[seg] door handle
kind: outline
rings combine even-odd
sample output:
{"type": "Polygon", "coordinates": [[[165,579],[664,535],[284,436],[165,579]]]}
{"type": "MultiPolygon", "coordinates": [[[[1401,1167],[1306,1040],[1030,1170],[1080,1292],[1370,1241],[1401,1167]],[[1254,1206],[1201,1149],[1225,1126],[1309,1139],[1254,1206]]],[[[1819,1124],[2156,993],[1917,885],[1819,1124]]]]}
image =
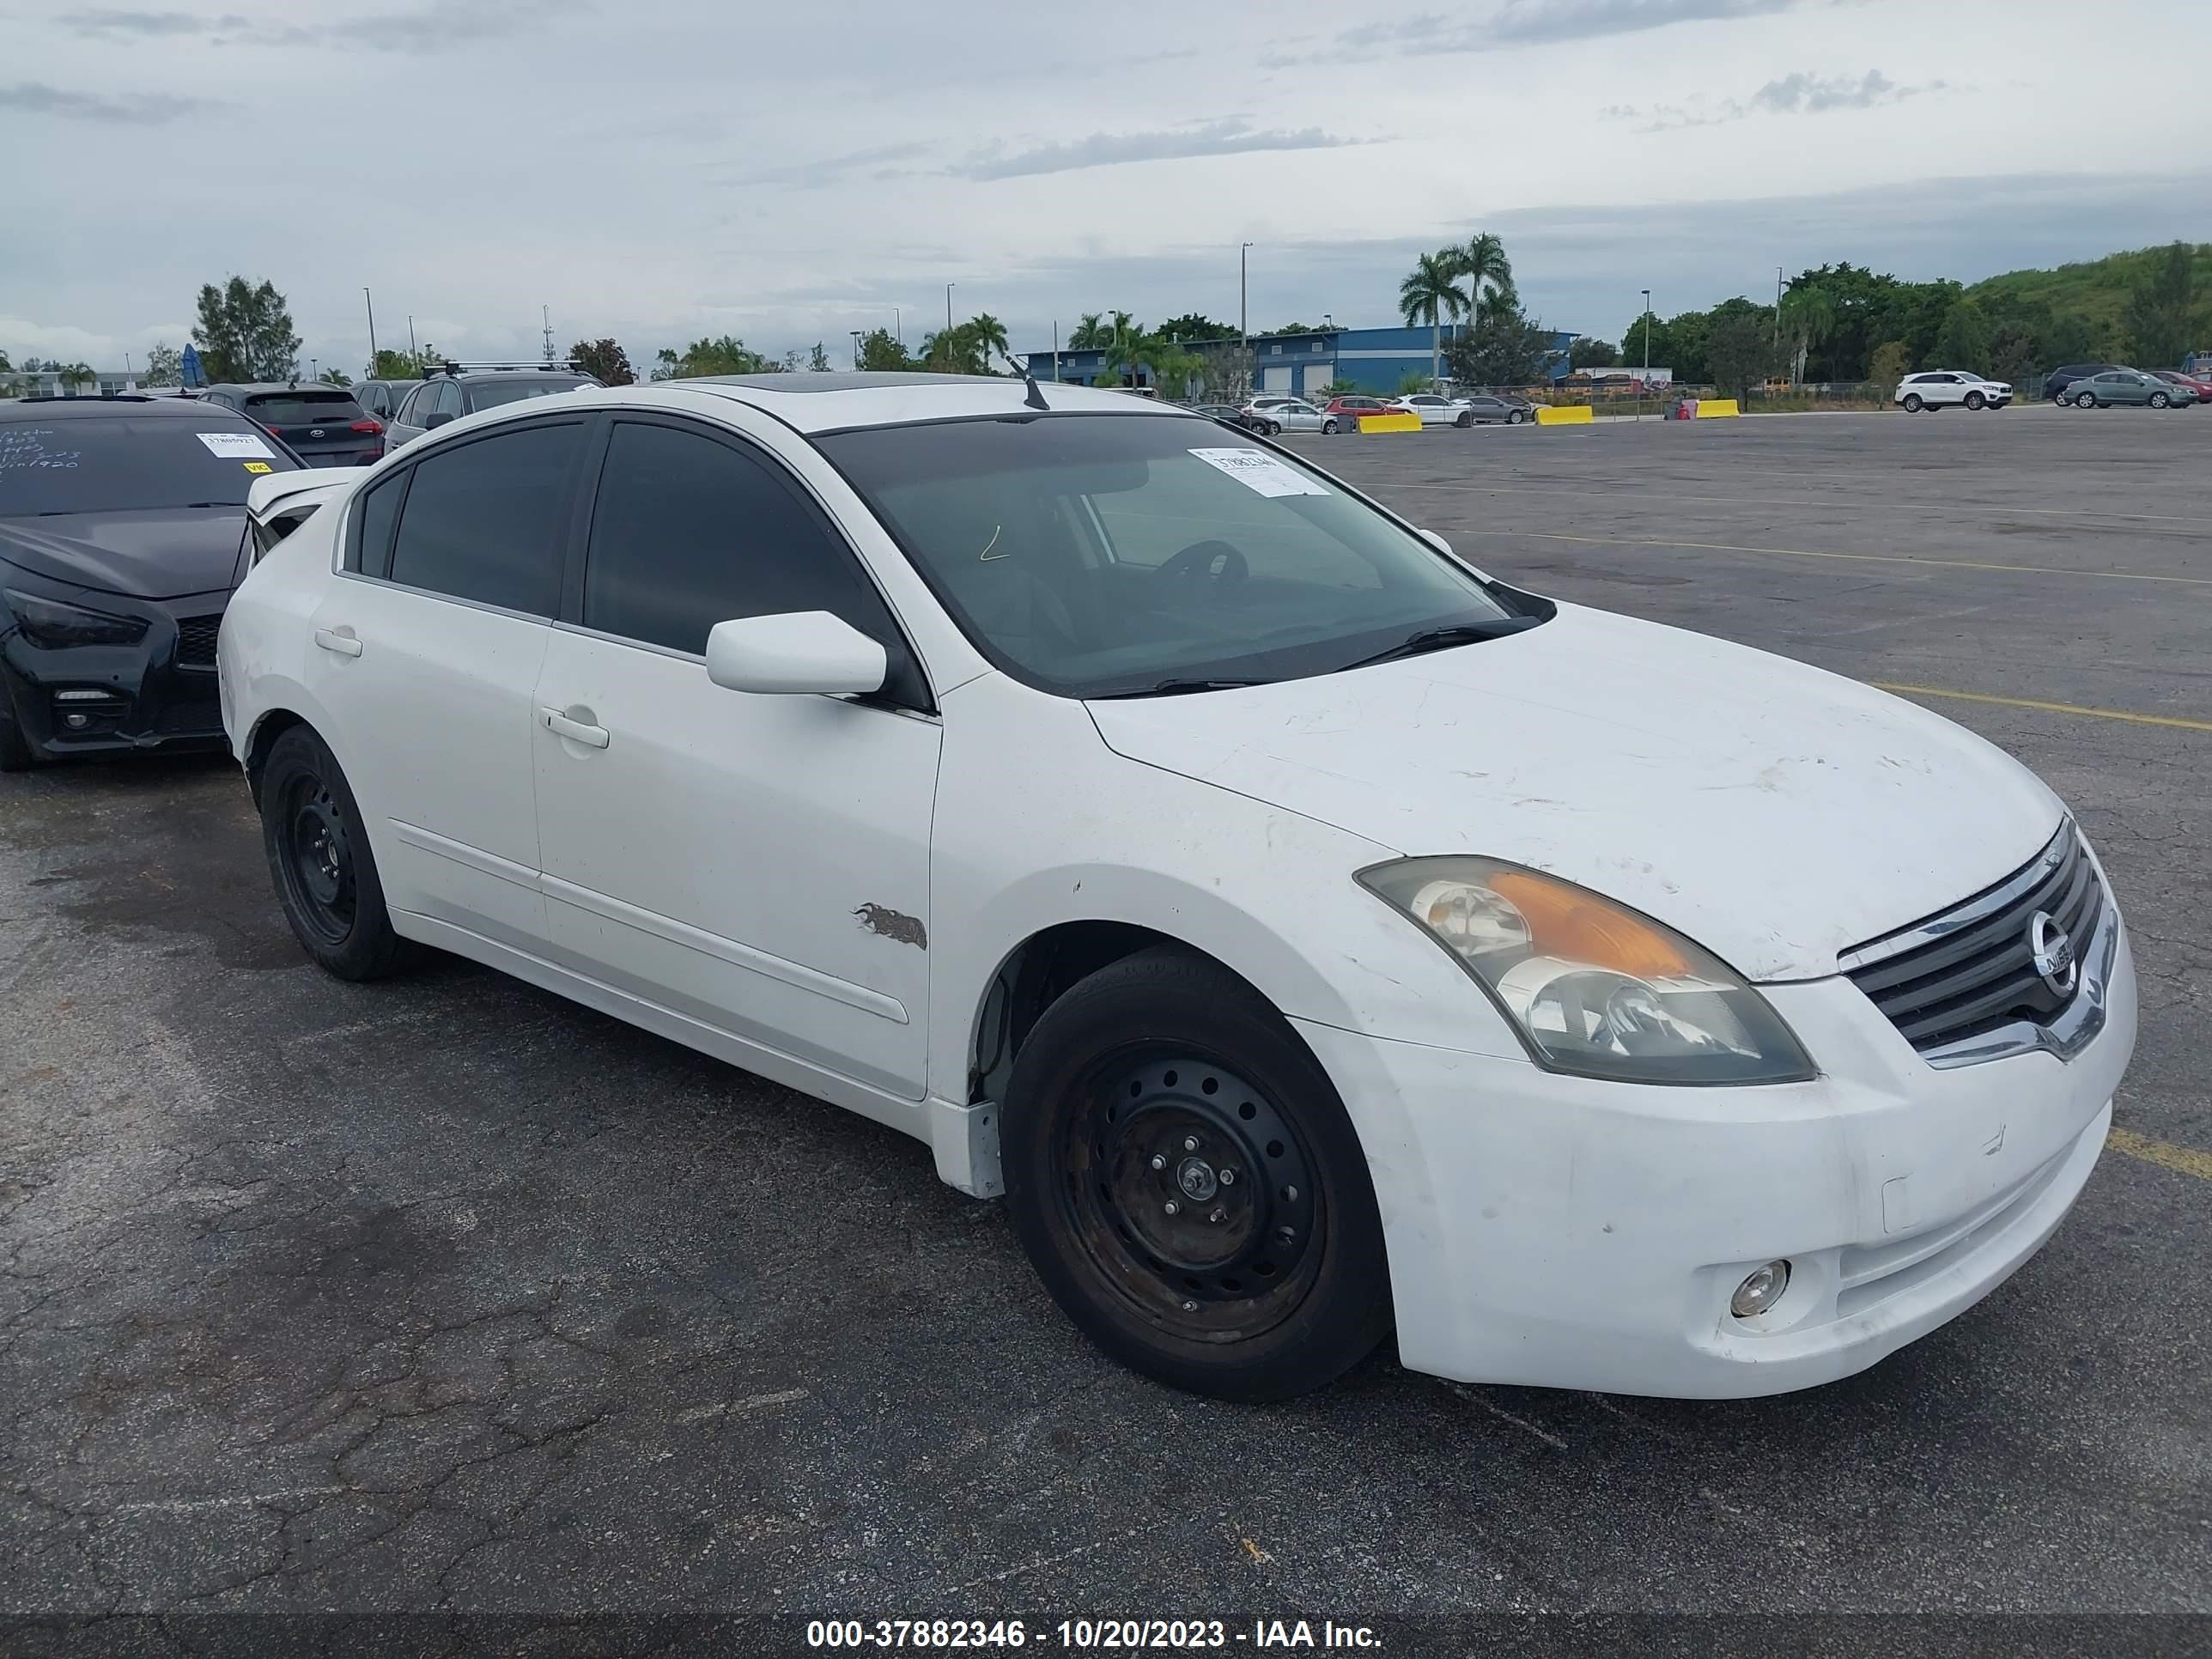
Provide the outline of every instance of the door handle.
{"type": "Polygon", "coordinates": [[[323,648],[349,658],[359,658],[362,652],[362,644],[349,629],[316,629],[314,635],[315,643],[323,648]]]}
{"type": "Polygon", "coordinates": [[[539,716],[547,728],[557,735],[596,749],[606,749],[610,744],[610,733],[606,728],[572,719],[557,708],[541,706],[539,716]]]}

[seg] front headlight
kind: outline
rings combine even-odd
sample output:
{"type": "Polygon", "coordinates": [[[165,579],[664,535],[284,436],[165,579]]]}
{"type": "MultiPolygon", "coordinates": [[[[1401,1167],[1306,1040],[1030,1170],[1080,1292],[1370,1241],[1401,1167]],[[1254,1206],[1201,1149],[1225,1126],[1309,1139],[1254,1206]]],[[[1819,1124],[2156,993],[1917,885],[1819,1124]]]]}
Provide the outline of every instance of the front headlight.
{"type": "Polygon", "coordinates": [[[1358,872],[1360,884],[1410,916],[1443,945],[1505,1011],[1540,1066],[1577,1075],[1651,1084],[1764,1084],[1810,1080],[1816,1072],[1800,1044],[1761,995],[1711,954],[1650,918],[1581,887],[1517,866],[1471,855],[1394,860],[1358,872]]]}
{"type": "Polygon", "coordinates": [[[12,590],[4,590],[4,598],[25,635],[35,644],[50,648],[86,645],[135,643],[146,634],[148,623],[143,619],[112,615],[12,590]]]}

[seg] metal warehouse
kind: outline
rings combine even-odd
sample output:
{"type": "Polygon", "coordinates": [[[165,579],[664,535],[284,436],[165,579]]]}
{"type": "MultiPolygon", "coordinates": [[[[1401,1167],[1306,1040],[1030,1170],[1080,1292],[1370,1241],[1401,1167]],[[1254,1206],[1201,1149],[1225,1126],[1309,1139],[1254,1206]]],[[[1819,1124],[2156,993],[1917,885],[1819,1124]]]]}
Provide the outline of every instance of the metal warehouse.
{"type": "MultiPolygon", "coordinates": [[[[1431,331],[1426,325],[1365,328],[1347,327],[1251,337],[1253,385],[1258,392],[1315,395],[1334,382],[1349,382],[1363,392],[1394,394],[1409,374],[1427,377],[1432,370],[1431,331]]],[[[1103,349],[1033,351],[1026,355],[1030,370],[1041,380],[1087,385],[1123,379],[1118,371],[1108,375],[1103,349]]],[[[1573,332],[1553,331],[1554,377],[1564,373],[1573,332]]],[[[1464,326],[1449,324],[1440,330],[1442,342],[1449,345],[1464,326]]],[[[1190,348],[1236,347],[1239,341],[1233,337],[1190,348]]],[[[1152,384],[1150,370],[1136,370],[1137,384],[1152,384]]]]}

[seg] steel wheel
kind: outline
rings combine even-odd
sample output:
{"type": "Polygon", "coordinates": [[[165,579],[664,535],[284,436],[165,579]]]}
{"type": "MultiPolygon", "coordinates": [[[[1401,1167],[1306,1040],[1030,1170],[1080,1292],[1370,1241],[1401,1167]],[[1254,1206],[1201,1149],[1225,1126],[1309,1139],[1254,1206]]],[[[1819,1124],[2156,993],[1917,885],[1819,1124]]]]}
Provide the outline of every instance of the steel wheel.
{"type": "Polygon", "coordinates": [[[311,774],[289,779],[280,807],[281,872],[298,916],[332,945],[342,944],[351,933],[356,917],[356,883],[353,848],[343,814],[326,782],[311,774]]]}

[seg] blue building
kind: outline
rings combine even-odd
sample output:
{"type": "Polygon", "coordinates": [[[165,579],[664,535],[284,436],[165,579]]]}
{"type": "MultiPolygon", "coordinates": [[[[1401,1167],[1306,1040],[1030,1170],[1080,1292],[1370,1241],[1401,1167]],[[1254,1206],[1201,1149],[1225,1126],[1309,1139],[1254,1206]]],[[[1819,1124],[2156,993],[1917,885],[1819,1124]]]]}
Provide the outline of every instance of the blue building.
{"type": "MultiPolygon", "coordinates": [[[[1347,381],[1364,392],[1392,396],[1409,374],[1428,378],[1432,368],[1431,330],[1425,327],[1333,328],[1308,332],[1252,337],[1254,392],[1314,397],[1332,382],[1347,381]]],[[[1103,350],[1064,350],[1027,353],[1028,366],[1039,380],[1097,385],[1104,373],[1103,350]]],[[[1563,378],[1573,332],[1554,331],[1551,339],[1555,358],[1549,378],[1563,378]]],[[[1461,331],[1462,325],[1445,325],[1439,337],[1447,344],[1461,331]]],[[[1150,372],[1139,371],[1139,384],[1150,384],[1150,372]]],[[[1176,396],[1183,388],[1163,387],[1165,395],[1176,396]]],[[[1238,343],[1233,338],[1218,343],[1232,348],[1238,343]]],[[[1189,349],[1203,353],[1202,343],[1189,349]]]]}

